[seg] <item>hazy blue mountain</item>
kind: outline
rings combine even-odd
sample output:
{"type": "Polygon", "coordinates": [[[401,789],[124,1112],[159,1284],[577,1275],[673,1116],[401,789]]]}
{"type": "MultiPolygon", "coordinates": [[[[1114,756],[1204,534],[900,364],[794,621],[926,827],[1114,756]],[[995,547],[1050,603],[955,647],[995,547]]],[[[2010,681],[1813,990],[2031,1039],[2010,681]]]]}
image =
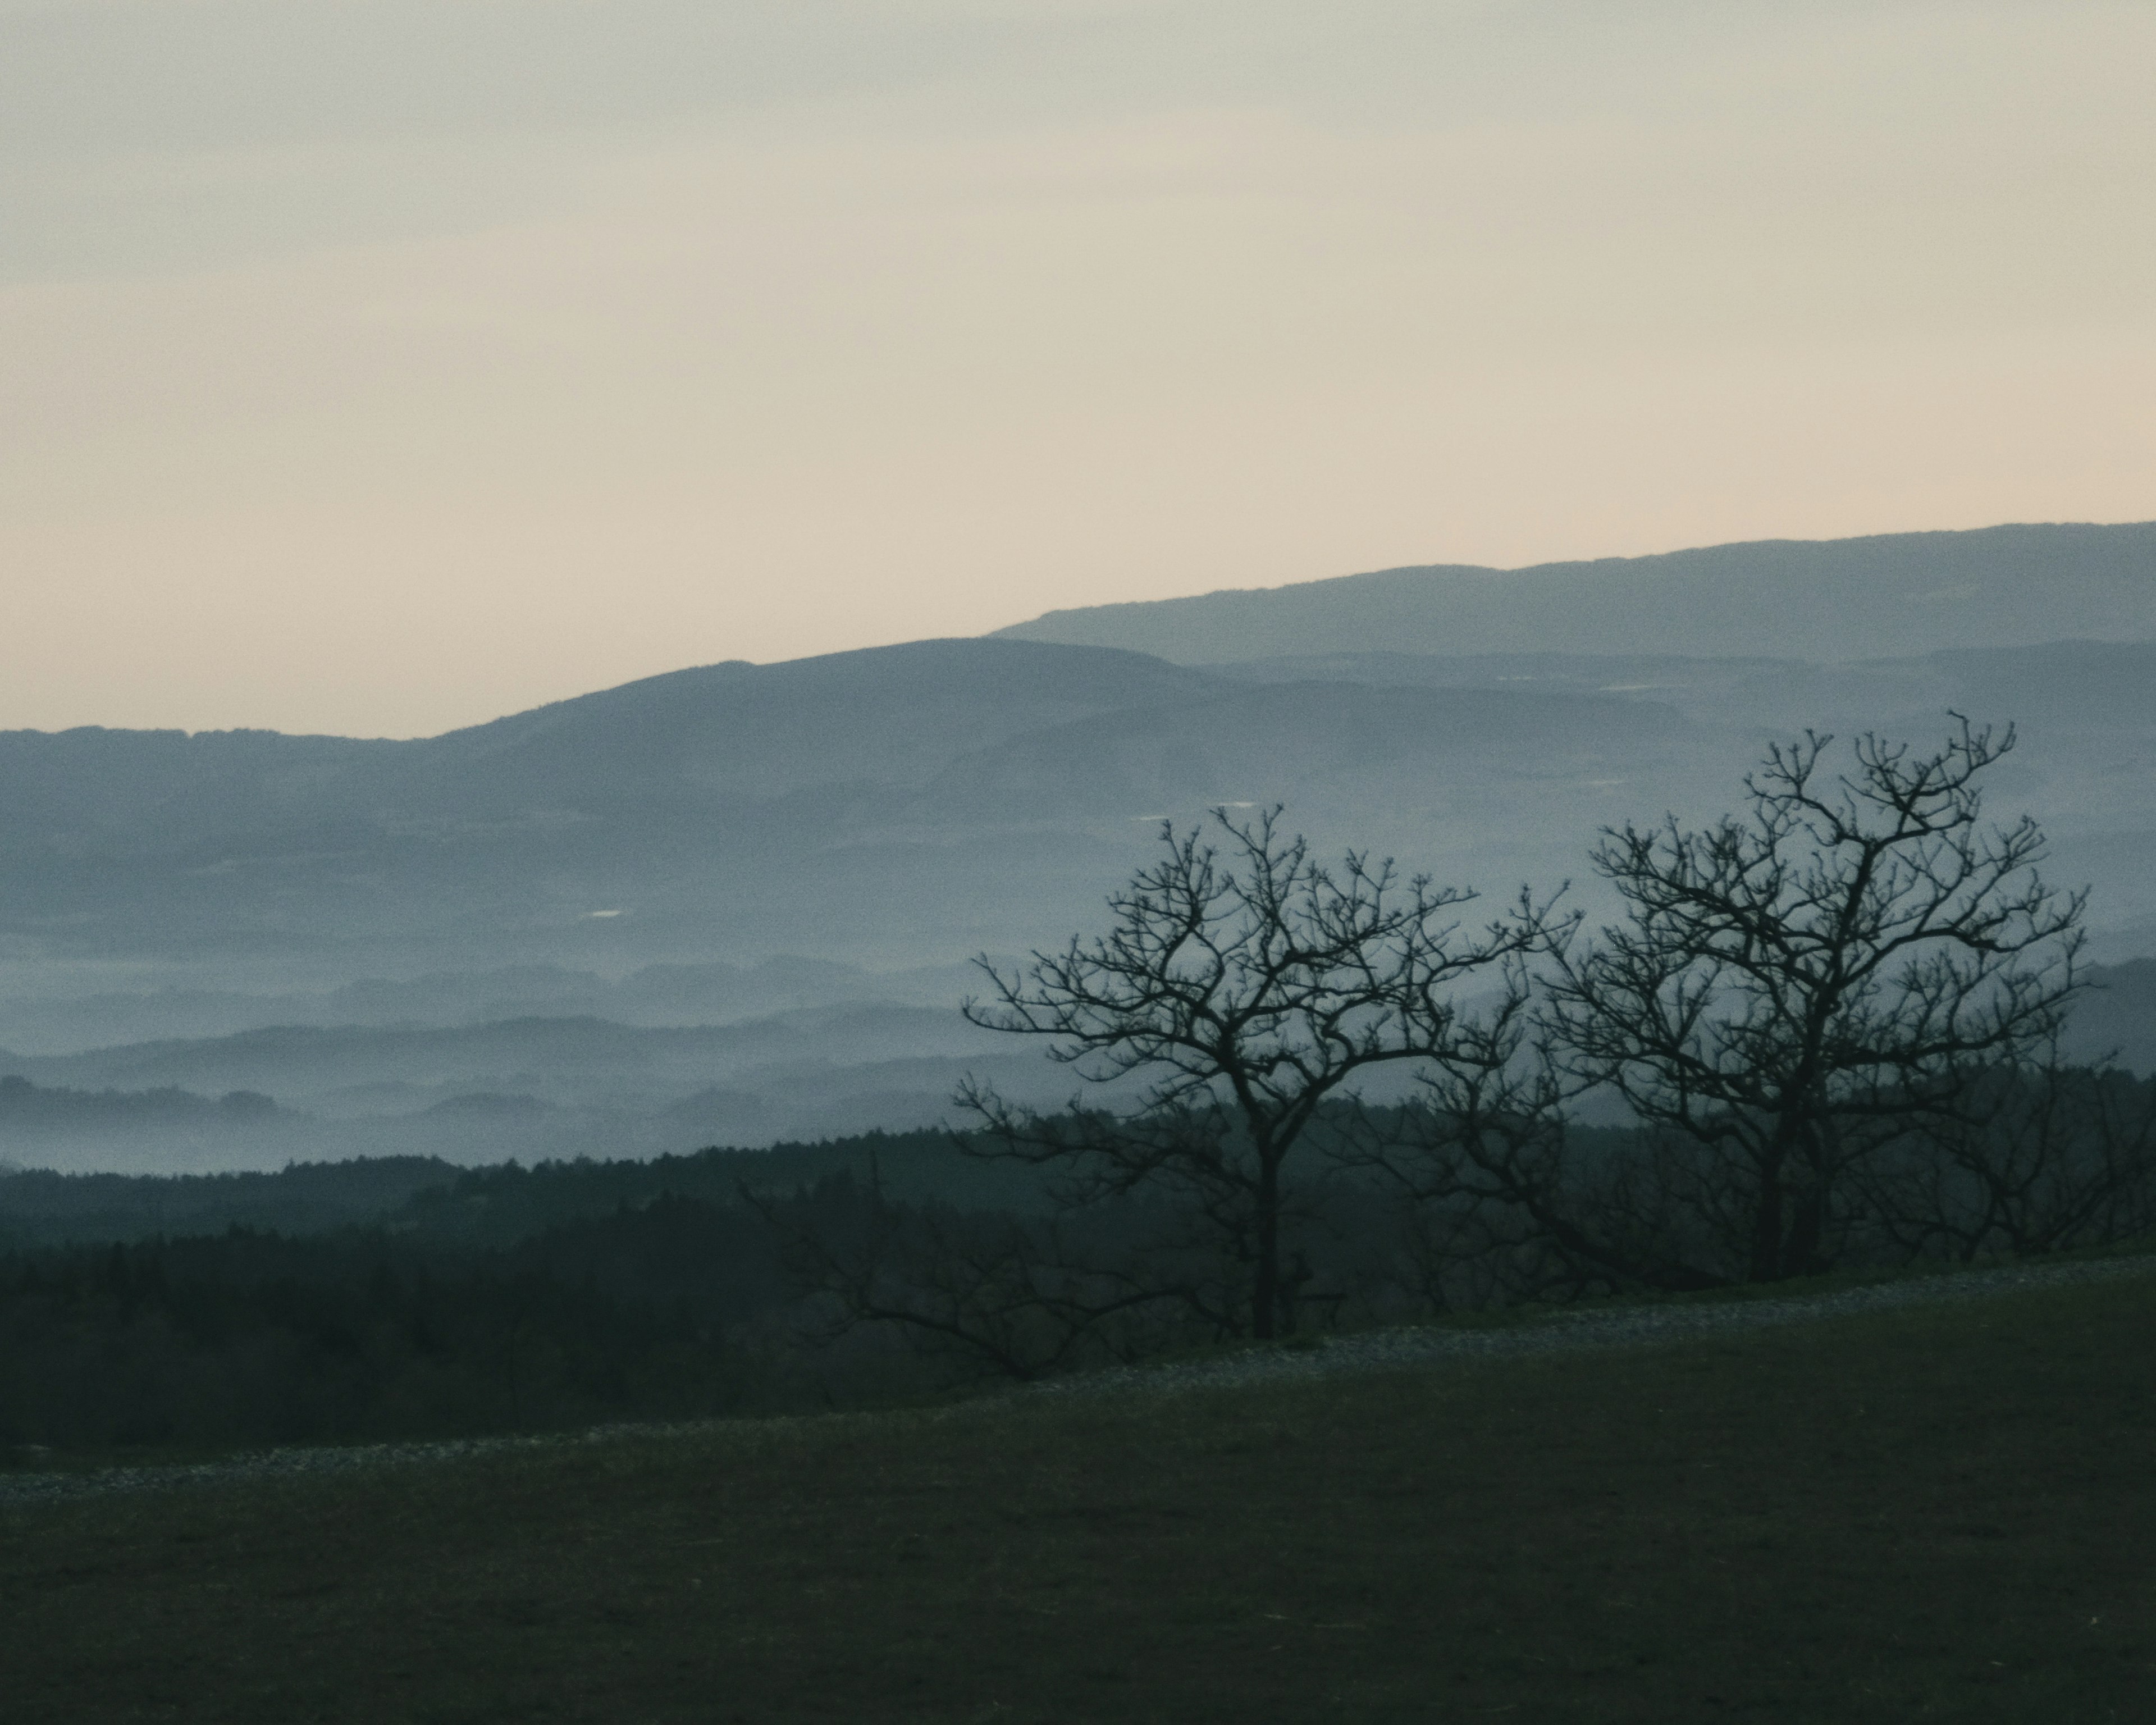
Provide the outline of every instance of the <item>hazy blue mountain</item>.
{"type": "Polygon", "coordinates": [[[1187,810],[1219,803],[1262,803],[1318,793],[1337,804],[1446,794],[1494,773],[1559,783],[1684,751],[1689,727],[1667,706],[1602,696],[1527,694],[1507,690],[1342,685],[1309,681],[1231,689],[1173,706],[1096,716],[1038,730],[953,762],[921,795],[921,806],[947,819],[971,822],[1187,810]]]}
{"type": "Polygon", "coordinates": [[[116,1129],[164,1132],[172,1129],[255,1130],[275,1121],[280,1111],[272,1099],[258,1092],[234,1091],[213,1099],[174,1087],[136,1091],[108,1089],[95,1091],[38,1086],[18,1075],[0,1076],[0,1143],[28,1137],[116,1129]]]}
{"type": "Polygon", "coordinates": [[[38,1085],[75,1089],[263,1092],[284,1104],[334,1113],[378,1112],[385,1102],[408,1112],[456,1096],[528,1097],[562,1106],[613,1106],[687,1095],[715,1084],[778,1075],[782,1082],[809,1070],[930,1056],[999,1055],[1008,1051],[1002,1040],[965,1024],[954,1009],[865,1005],[818,1009],[725,1026],[633,1027],[597,1019],[533,1018],[458,1028],[274,1027],[218,1038],[163,1041],[37,1057],[0,1050],[0,1074],[15,1074],[38,1085]]]}
{"type": "Polygon", "coordinates": [[[180,1172],[378,1155],[424,1156],[459,1163],[654,1155],[722,1144],[754,1147],[867,1131],[935,1127],[951,1117],[952,1091],[970,1073],[1015,1097],[1052,1106],[1066,1099],[1074,1084],[1068,1072],[944,1009],[854,1007],[792,1014],[734,1026],[655,1029],[586,1019],[526,1019],[451,1029],[280,1028],[231,1036],[88,1050],[59,1057],[0,1056],[0,1166],[180,1172]]]}
{"type": "MultiPolygon", "coordinates": [[[[267,771],[260,739],[191,738],[176,810],[155,793],[172,738],[141,739],[146,759],[111,770],[124,797],[76,787],[74,813],[18,823],[0,856],[0,929],[54,962],[248,966],[342,981],[361,969],[644,971],[648,996],[668,965],[690,995],[696,966],[791,952],[828,963],[949,966],[974,949],[1021,950],[1086,922],[1142,853],[1159,816],[1194,819],[1214,801],[1287,802],[1326,844],[1422,842],[1431,803],[1522,774],[1539,784],[1584,774],[1622,737],[1665,754],[1681,723],[1648,706],[1341,685],[1255,688],[1116,650],[989,640],[921,644],[786,665],[682,673],[423,743],[369,746],[343,759],[295,738],[291,771],[267,771]],[[1382,834],[1365,829],[1363,801],[1385,812],[1382,834]]],[[[80,739],[17,736],[0,760],[0,799],[11,761],[33,778],[80,739]]],[[[533,1004],[650,1021],[604,999],[613,984],[533,1004]]],[[[1503,873],[1548,860],[1522,833],[1503,873]]],[[[100,759],[125,756],[125,733],[100,733],[100,759]]],[[[395,1016],[355,999],[346,1021],[395,1016]]],[[[680,1017],[711,1018],[709,1004],[683,999],[680,1017]]],[[[300,1016],[334,1021],[319,1003],[300,1016]]]]}
{"type": "Polygon", "coordinates": [[[998,632],[1008,638],[1132,649],[1189,665],[1377,649],[1429,654],[1573,653],[1757,656],[1829,660],[1916,655],[1947,648],[2015,646],[2069,638],[2118,641],[2156,639],[2156,522],[2128,526],[2039,525],[1815,542],[1761,541],[1640,557],[1553,563],[1508,571],[1467,565],[1399,568],[1270,588],[1219,591],[1200,597],[1057,611],[998,632]]]}
{"type": "Polygon", "coordinates": [[[1903,658],[1866,658],[1829,663],[1762,656],[1714,658],[1665,654],[1417,654],[1393,650],[1285,655],[1209,668],[1219,676],[1245,683],[1342,682],[1650,701],[1705,723],[1794,731],[1808,726],[1928,724],[1950,706],[2018,721],[2024,731],[2060,724],[2088,734],[2121,729],[2138,734],[2156,726],[2156,641],[2115,643],[2053,639],[2028,646],[1939,651],[1903,658]]]}
{"type": "Polygon", "coordinates": [[[1598,825],[1675,809],[1701,818],[1727,804],[1766,738],[1810,724],[1938,736],[1948,707],[2024,723],[2025,744],[1995,786],[2051,824],[2067,865],[2102,888],[2096,921],[2129,932],[2156,911],[2144,851],[2156,815],[2149,776],[2156,648],[2089,642],[1830,665],[1642,655],[1328,654],[1194,671],[1121,650],[993,639],[922,644],[778,665],[680,673],[420,743],[109,732],[0,737],[0,931],[13,961],[0,976],[0,1027],[38,1052],[156,1034],[304,1024],[455,1024],[528,1014],[650,1024],[713,1022],[838,999],[953,999],[970,951],[1019,951],[1090,923],[1167,815],[1187,823],[1214,803],[1282,803],[1323,847],[1373,846],[1496,892],[1573,875],[1598,825]]]}
{"type": "Polygon", "coordinates": [[[1154,706],[1204,690],[1208,679],[1152,657],[1116,650],[1075,655],[1026,643],[987,649],[978,640],[947,639],[834,655],[763,666],[732,663],[660,675],[440,737],[418,745],[403,794],[439,790],[463,809],[480,778],[493,799],[520,813],[547,793],[564,793],[587,805],[596,793],[640,797],[655,788],[773,800],[819,789],[920,785],[949,756],[1035,728],[1105,711],[1154,706]]]}
{"type": "MultiPolygon", "coordinates": [[[[1681,716],[1681,732],[1664,732],[1661,748],[1613,731],[1607,752],[1626,769],[1594,812],[1595,821],[1611,819],[1613,803],[1703,814],[1730,803],[1740,769],[1769,740],[1815,728],[1845,737],[1864,729],[1919,741],[1943,736],[1952,711],[2019,732],[2018,749],[1991,774],[1989,806],[2000,815],[2035,813],[2054,840],[2050,874],[2063,884],[2097,886],[2090,920],[2107,957],[2156,950],[2156,643],[2066,642],[1825,664],[1758,658],[1719,660],[1663,655],[1418,655],[1393,651],[1295,655],[1214,668],[1220,675],[1255,684],[1332,682],[1513,694],[1541,699],[1623,701],[1681,716]]],[[[1534,814],[1479,810],[1480,830],[1532,837],[1534,814]]],[[[1545,868],[1565,873],[1561,851],[1578,808],[1559,813],[1544,839],[1545,868]]]]}
{"type": "MultiPolygon", "coordinates": [[[[1210,690],[1212,679],[1136,655],[1019,643],[930,642],[767,667],[715,667],[654,679],[437,739],[367,745],[254,735],[80,732],[0,737],[0,932],[58,959],[282,966],[334,987],[370,968],[478,969],[534,962],[603,971],[785,953],[882,967],[961,957],[970,946],[1008,944],[1008,921],[976,919],[962,941],[918,939],[919,906],[956,888],[991,903],[1013,874],[1071,869],[1069,845],[956,846],[911,832],[907,798],[957,756],[1036,726],[1210,690]]],[[[1113,870],[1081,870],[1088,891],[1113,870]]]]}
{"type": "Polygon", "coordinates": [[[100,1045],[217,1037],[271,1026],[449,1028],[521,1018],[596,1017],[629,1025],[713,1024],[848,1002],[947,1006],[971,987],[977,975],[968,963],[874,973],[855,966],[782,954],[748,966],[720,963],[649,964],[617,979],[556,964],[521,964],[476,971],[432,971],[407,978],[362,978],[331,988],[277,993],[173,987],[0,1000],[0,1046],[26,1055],[59,1054],[100,1045]]]}

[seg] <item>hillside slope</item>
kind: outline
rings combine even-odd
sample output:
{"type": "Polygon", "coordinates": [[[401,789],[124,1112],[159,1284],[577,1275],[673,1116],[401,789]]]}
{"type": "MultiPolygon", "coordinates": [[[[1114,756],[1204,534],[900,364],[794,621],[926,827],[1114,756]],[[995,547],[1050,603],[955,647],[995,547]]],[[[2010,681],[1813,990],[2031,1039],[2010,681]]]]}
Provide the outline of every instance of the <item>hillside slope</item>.
{"type": "Polygon", "coordinates": [[[1446,655],[1537,652],[1759,655],[1828,660],[1917,655],[1950,648],[2011,647],[2070,638],[2109,641],[2156,639],[2156,522],[2119,526],[2044,525],[1871,536],[1827,542],[1762,541],[1637,557],[1553,563],[1510,571],[1463,565],[1399,568],[1260,590],[1226,590],[1193,598],[1058,611],[996,632],[1002,638],[1129,648],[1194,665],[1300,654],[1387,650],[1446,655]]]}

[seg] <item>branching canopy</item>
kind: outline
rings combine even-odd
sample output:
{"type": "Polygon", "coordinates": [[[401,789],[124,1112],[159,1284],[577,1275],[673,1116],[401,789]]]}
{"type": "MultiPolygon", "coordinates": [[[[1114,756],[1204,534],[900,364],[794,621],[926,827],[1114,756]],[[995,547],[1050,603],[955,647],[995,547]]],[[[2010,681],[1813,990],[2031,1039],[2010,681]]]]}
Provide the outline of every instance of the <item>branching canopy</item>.
{"type": "Polygon", "coordinates": [[[1544,948],[1561,926],[1550,907],[1522,896],[1509,913],[1471,932],[1459,913],[1475,896],[1350,852],[1337,873],[1312,860],[1304,839],[1281,835],[1277,808],[1245,824],[1216,810],[1217,844],[1163,825],[1163,855],[1110,900],[1111,931],[1044,953],[1008,976],[982,959],[993,993],[965,1006],[973,1023],[1047,1040],[1050,1055],[1094,1084],[1132,1081],[1137,1092],[1118,1113],[1079,1106],[1051,1117],[1012,1106],[986,1088],[968,1084],[960,1095],[996,1152],[1065,1169],[1075,1195],[1104,1195],[1163,1181],[1191,1196],[1252,1269],[1251,1329],[1270,1335],[1281,1298],[1278,1230],[1293,1200],[1281,1189],[1281,1166],[1327,1104],[1359,1076],[1386,1065],[1425,1069],[1476,1054],[1481,1044],[1454,993],[1473,978],[1544,948]]]}
{"type": "Polygon", "coordinates": [[[2032,819],[1999,827],[1984,824],[1977,777],[2014,747],[2012,728],[1997,737],[1956,715],[1958,732],[1930,754],[1868,734],[1856,740],[1852,770],[1829,777],[1825,735],[1775,747],[1746,783],[1748,809],[1698,832],[1677,824],[1607,830],[1592,860],[1625,901],[1627,918],[1558,969],[1543,1027],[1577,1079],[1614,1086],[1640,1118],[1729,1155],[1756,1185],[1754,1276],[1797,1274],[1813,1260],[1835,1174],[1922,1114],[1952,1106],[1972,1060],[2005,1058],[2051,1034],[2074,991],[2082,895],[2061,895],[2036,874],[2045,839],[2032,819]]]}

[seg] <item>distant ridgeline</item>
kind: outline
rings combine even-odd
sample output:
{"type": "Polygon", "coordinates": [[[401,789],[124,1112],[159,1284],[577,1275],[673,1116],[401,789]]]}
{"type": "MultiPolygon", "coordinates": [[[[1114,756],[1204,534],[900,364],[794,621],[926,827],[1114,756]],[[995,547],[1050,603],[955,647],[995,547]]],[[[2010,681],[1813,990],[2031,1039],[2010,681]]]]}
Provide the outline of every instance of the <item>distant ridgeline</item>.
{"type": "Polygon", "coordinates": [[[1507,569],[1460,565],[1404,567],[1276,587],[1057,611],[997,632],[1003,638],[1133,649],[1191,665],[1378,649],[1407,655],[1642,655],[1860,660],[2067,640],[2143,642],[2156,639],[2156,522],[2121,526],[2034,525],[1810,542],[1776,540],[1507,569]]]}
{"type": "Polygon", "coordinates": [[[14,1136],[133,1128],[192,1127],[243,1127],[273,1121],[280,1111],[273,1098],[258,1092],[234,1090],[213,1100],[172,1086],[133,1091],[114,1090],[89,1091],[64,1088],[42,1088],[19,1076],[0,1076],[0,1153],[14,1136]]]}
{"type": "Polygon", "coordinates": [[[894,1199],[1029,1207],[1038,1199],[1035,1176],[963,1156],[947,1133],[921,1131],[748,1151],[719,1147],[643,1160],[554,1162],[462,1168],[433,1157],[372,1157],[332,1163],[298,1163],[278,1172],[158,1176],[10,1170],[0,1165],[0,1250],[245,1229],[300,1235],[368,1227],[471,1246],[505,1246],[577,1219],[641,1208],[665,1197],[726,1205],[739,1204],[742,1189],[785,1194],[837,1176],[879,1186],[894,1199]]]}
{"type": "Polygon", "coordinates": [[[1038,1180],[963,1157],[943,1134],[913,1133],[751,1152],[716,1149],[642,1163],[574,1163],[459,1170],[426,1158],[384,1158],[266,1173],[161,1178],[22,1173],[0,1177],[0,1466],[37,1464],[41,1450],[375,1440],[815,1407],[922,1389],[935,1376],[844,1350],[827,1357],[773,1341],[798,1297],[783,1243],[803,1224],[840,1233],[872,1227],[884,1204],[1040,1207],[1038,1180]]]}

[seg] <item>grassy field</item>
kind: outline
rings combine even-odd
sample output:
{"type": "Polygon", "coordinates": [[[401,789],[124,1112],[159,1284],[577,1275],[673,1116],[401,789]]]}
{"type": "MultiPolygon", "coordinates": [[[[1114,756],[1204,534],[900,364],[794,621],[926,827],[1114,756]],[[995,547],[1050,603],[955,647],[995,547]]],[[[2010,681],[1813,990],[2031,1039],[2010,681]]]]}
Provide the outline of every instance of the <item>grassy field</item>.
{"type": "Polygon", "coordinates": [[[1563,1722],[2148,1721],[2156,1711],[2156,1281],[2138,1278],[1620,1353],[1496,1362],[1415,1375],[1121,1399],[1026,1398],[913,1413],[777,1422],[391,1471],[0,1509],[0,1716],[9,1721],[1235,1721],[1484,1719],[1563,1722]]]}

